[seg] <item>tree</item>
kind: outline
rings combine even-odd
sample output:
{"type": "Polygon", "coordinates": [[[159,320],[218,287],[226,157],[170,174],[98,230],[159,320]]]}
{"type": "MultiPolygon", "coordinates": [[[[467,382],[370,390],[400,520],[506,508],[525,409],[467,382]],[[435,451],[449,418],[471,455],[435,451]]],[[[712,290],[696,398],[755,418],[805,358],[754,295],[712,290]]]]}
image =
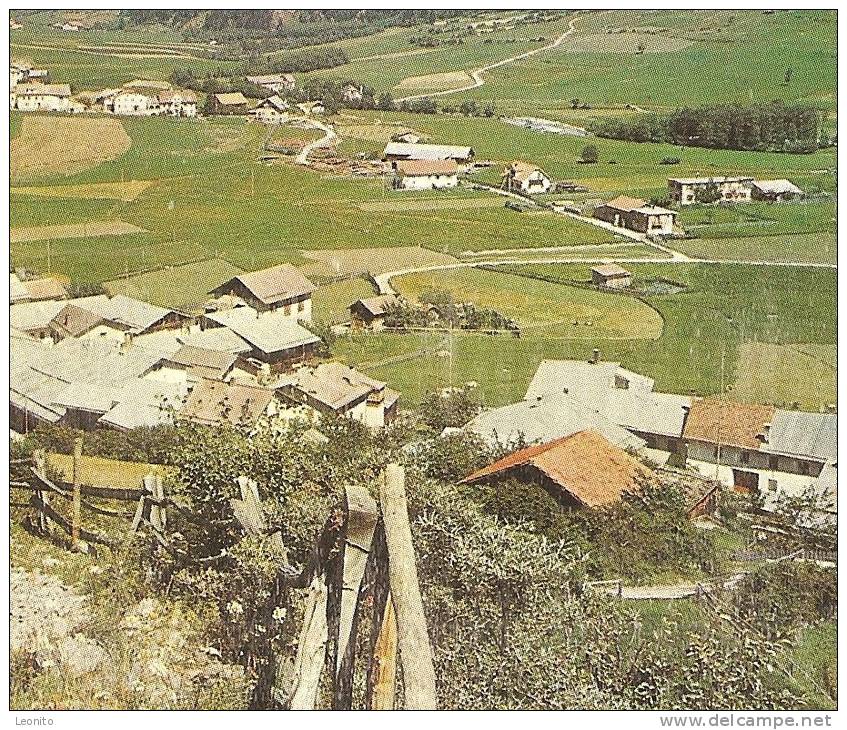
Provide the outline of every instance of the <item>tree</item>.
{"type": "Polygon", "coordinates": [[[705,187],[695,189],[694,195],[696,203],[707,204],[711,204],[719,201],[722,197],[718,184],[714,181],[710,180],[705,187]]]}
{"type": "Polygon", "coordinates": [[[391,111],[395,110],[396,106],[391,94],[387,92],[384,92],[379,95],[376,105],[376,109],[383,111],[391,111]]]}
{"type": "Polygon", "coordinates": [[[422,421],[435,432],[439,433],[448,427],[458,427],[463,426],[475,417],[481,409],[480,401],[475,389],[468,387],[464,387],[444,392],[431,392],[424,396],[419,409],[421,414],[422,421]]]}
{"type": "Polygon", "coordinates": [[[599,154],[597,147],[590,143],[583,148],[580,159],[582,163],[589,164],[594,164],[598,162],[599,154]]]}

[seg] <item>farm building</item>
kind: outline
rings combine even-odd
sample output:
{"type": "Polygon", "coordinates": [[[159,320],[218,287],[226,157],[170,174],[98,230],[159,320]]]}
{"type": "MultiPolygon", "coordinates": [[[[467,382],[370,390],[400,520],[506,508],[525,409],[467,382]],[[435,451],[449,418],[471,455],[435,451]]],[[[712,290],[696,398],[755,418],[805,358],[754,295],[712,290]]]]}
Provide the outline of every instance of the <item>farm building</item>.
{"type": "Polygon", "coordinates": [[[346,103],[354,103],[362,100],[364,95],[364,88],[360,85],[350,82],[344,85],[342,89],[342,97],[346,103]]]}
{"type": "Polygon", "coordinates": [[[360,299],[350,305],[351,322],[353,329],[369,329],[377,331],[383,328],[384,320],[389,308],[400,303],[399,296],[392,294],[388,294],[360,299]]]}
{"type": "Polygon", "coordinates": [[[10,327],[13,333],[24,334],[36,339],[46,338],[50,336],[49,326],[51,321],[61,309],[65,306],[66,302],[55,300],[35,302],[21,301],[10,306],[10,327]]]}
{"type": "Polygon", "coordinates": [[[451,188],[458,186],[458,164],[453,160],[409,160],[395,162],[392,183],[393,189],[402,190],[417,190],[451,188]]]}
{"type": "Polygon", "coordinates": [[[296,105],[305,115],[323,115],[325,112],[325,108],[322,102],[318,101],[307,101],[296,105]]]}
{"type": "Polygon", "coordinates": [[[20,84],[13,89],[14,107],[21,111],[41,111],[64,112],[69,110],[71,93],[69,84],[20,84]]]}
{"type": "Polygon", "coordinates": [[[104,101],[104,110],[117,115],[140,116],[150,116],[158,113],[158,101],[156,93],[152,90],[127,88],[119,91],[111,97],[107,97],[104,101]]]}
{"type": "Polygon", "coordinates": [[[179,350],[163,358],[155,371],[147,376],[152,379],[156,379],[174,382],[182,382],[197,381],[204,379],[225,381],[230,379],[239,361],[238,355],[228,352],[189,345],[183,345],[179,350]]]}
{"type": "Polygon", "coordinates": [[[289,264],[283,264],[266,269],[238,275],[212,290],[210,294],[219,297],[226,295],[236,297],[259,312],[279,311],[295,320],[311,321],[312,314],[312,294],[316,287],[295,267],[289,264]]]}
{"type": "Polygon", "coordinates": [[[730,202],[742,202],[751,200],[751,190],[754,178],[745,176],[736,176],[732,177],[720,176],[718,177],[679,178],[668,178],[668,191],[670,199],[681,205],[686,205],[698,202],[698,195],[712,188],[719,200],[730,202]]]}
{"type": "Polygon", "coordinates": [[[251,105],[250,101],[240,92],[235,92],[231,93],[219,93],[208,96],[209,112],[218,115],[246,115],[251,105]]]}
{"type": "Polygon", "coordinates": [[[391,162],[413,160],[437,161],[454,160],[461,168],[465,169],[472,164],[475,152],[472,147],[428,144],[411,144],[396,142],[391,142],[384,149],[383,159],[391,162]]]}
{"type": "Polygon", "coordinates": [[[791,200],[802,199],[805,195],[804,191],[787,179],[777,179],[775,180],[760,180],[754,181],[752,185],[751,196],[753,200],[772,202],[780,202],[791,200]]]}
{"type": "Polygon", "coordinates": [[[789,411],[766,405],[738,403],[710,398],[693,403],[682,434],[687,447],[687,463],[705,475],[717,479],[739,491],[768,497],[773,501],[778,494],[799,497],[814,486],[827,464],[837,462],[837,414],[789,411]]]}
{"type": "Polygon", "coordinates": [[[391,142],[396,142],[410,144],[416,144],[421,141],[422,137],[414,132],[409,131],[391,136],[391,142]]]}
{"type": "Polygon", "coordinates": [[[386,383],[373,379],[354,369],[340,363],[326,363],[313,367],[301,367],[289,378],[278,385],[278,391],[294,408],[292,415],[301,415],[296,411],[305,411],[306,417],[325,415],[342,415],[359,421],[373,429],[379,429],[389,424],[395,418],[399,393],[387,387],[386,383]]]}
{"type": "Polygon", "coordinates": [[[207,313],[201,319],[201,326],[204,331],[216,328],[227,328],[249,345],[249,351],[245,353],[245,357],[270,366],[277,371],[284,370],[311,358],[320,339],[295,321],[291,316],[282,310],[278,310],[261,313],[249,306],[245,306],[219,312],[207,313]]]}
{"type": "Polygon", "coordinates": [[[550,178],[540,167],[525,162],[515,161],[506,167],[502,175],[502,189],[509,191],[530,194],[548,193],[553,184],[550,178]]]}
{"type": "Polygon", "coordinates": [[[611,263],[594,266],[591,270],[592,282],[595,286],[601,287],[621,289],[630,287],[632,283],[632,274],[618,264],[611,263]]]}
{"type": "Polygon", "coordinates": [[[277,94],[286,90],[291,90],[295,88],[296,84],[295,77],[291,74],[273,74],[271,75],[261,75],[247,76],[246,79],[249,83],[262,87],[277,94]]]}
{"type": "Polygon", "coordinates": [[[159,114],[178,117],[195,117],[197,114],[197,96],[192,90],[162,90],[157,93],[158,111],[159,114]]]}
{"type": "Polygon", "coordinates": [[[103,427],[125,429],[169,422],[173,409],[181,404],[186,389],[178,384],[145,381],[142,377],[154,368],[163,355],[160,351],[132,345],[128,346],[109,341],[84,341],[68,338],[54,345],[13,334],[10,340],[12,366],[10,376],[10,426],[17,431],[24,434],[40,423],[54,423],[87,429],[103,427]]]}
{"type": "Polygon", "coordinates": [[[654,235],[672,235],[677,215],[675,211],[652,205],[641,199],[623,196],[618,197],[594,209],[593,217],[607,222],[617,227],[622,227],[642,233],[654,235]]]}
{"type": "Polygon", "coordinates": [[[257,121],[268,124],[277,124],[288,119],[289,104],[276,94],[260,101],[254,108],[250,110],[250,116],[257,121]]]}
{"type": "Polygon", "coordinates": [[[610,443],[594,430],[584,430],[549,442],[522,449],[466,477],[461,483],[478,483],[513,478],[524,482],[541,486],[563,505],[578,508],[602,508],[619,502],[625,495],[638,493],[642,483],[651,477],[652,472],[624,450],[610,443]]]}
{"type": "Polygon", "coordinates": [[[235,426],[254,428],[263,420],[275,418],[279,413],[279,404],[272,389],[254,385],[231,383],[203,379],[192,389],[178,413],[177,418],[208,426],[227,424],[235,426]]]}
{"type": "Polygon", "coordinates": [[[10,273],[10,304],[21,302],[31,302],[63,299],[67,298],[67,292],[63,284],[53,277],[47,277],[31,280],[22,280],[14,273],[10,273]]]}

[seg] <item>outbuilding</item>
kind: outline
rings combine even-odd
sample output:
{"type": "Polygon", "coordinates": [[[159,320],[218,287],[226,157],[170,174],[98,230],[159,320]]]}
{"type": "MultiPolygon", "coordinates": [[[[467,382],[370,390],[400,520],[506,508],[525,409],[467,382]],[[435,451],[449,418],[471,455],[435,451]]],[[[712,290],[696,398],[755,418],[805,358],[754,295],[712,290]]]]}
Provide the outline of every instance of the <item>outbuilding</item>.
{"type": "Polygon", "coordinates": [[[752,185],[751,196],[753,200],[769,202],[780,202],[792,200],[802,199],[805,195],[804,191],[787,179],[777,179],[775,180],[760,180],[754,181],[752,185]]]}
{"type": "Polygon", "coordinates": [[[673,211],[662,207],[649,204],[646,200],[624,196],[618,197],[594,209],[593,217],[616,226],[642,233],[661,236],[673,234],[677,213],[673,211]]]}
{"type": "Polygon", "coordinates": [[[629,288],[632,283],[632,274],[618,264],[610,263],[595,266],[591,268],[592,283],[596,286],[600,287],[620,289],[629,288]]]}
{"type": "Polygon", "coordinates": [[[458,186],[458,165],[453,159],[446,160],[419,160],[397,161],[394,166],[394,175],[392,185],[394,189],[415,190],[452,188],[458,186]]]}

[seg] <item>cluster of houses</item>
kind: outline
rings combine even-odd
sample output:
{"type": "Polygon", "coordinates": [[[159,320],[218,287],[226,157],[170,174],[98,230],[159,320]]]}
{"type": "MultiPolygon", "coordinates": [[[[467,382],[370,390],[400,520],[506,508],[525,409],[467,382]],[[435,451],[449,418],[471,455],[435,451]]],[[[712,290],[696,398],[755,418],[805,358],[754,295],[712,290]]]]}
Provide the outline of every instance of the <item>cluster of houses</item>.
{"type": "MultiPolygon", "coordinates": [[[[763,508],[774,510],[782,499],[814,498],[814,519],[831,524],[835,521],[837,470],[837,416],[833,413],[815,413],[786,410],[767,405],[740,403],[722,399],[656,392],[652,379],[601,359],[596,349],[590,361],[546,360],[539,365],[522,401],[482,412],[463,428],[494,445],[523,440],[540,444],[518,452],[466,478],[471,482],[520,471],[525,478],[527,470],[566,504],[592,507],[605,505],[636,489],[640,463],[633,455],[656,468],[672,466],[743,493],[761,496],[763,508]]],[[[691,508],[704,509],[710,490],[701,491],[691,508]]]]}
{"type": "Polygon", "coordinates": [[[357,419],[373,429],[390,424],[396,413],[399,394],[383,383],[339,363],[316,361],[316,348],[320,341],[305,325],[311,321],[311,297],[315,287],[294,266],[282,265],[234,277],[213,290],[202,314],[196,317],[121,295],[101,295],[68,299],[60,285],[48,294],[42,280],[28,282],[12,276],[11,339],[10,425],[22,434],[45,422],[86,429],[107,428],[126,430],[184,419],[209,425],[229,423],[247,428],[299,418],[318,423],[323,415],[335,414],[357,419]]]}
{"type": "Polygon", "coordinates": [[[705,191],[712,191],[717,201],[730,203],[755,201],[779,202],[804,198],[804,191],[786,179],[766,180],[758,180],[748,176],[719,176],[714,177],[668,178],[668,197],[680,205],[690,205],[698,202],[705,191]]]}

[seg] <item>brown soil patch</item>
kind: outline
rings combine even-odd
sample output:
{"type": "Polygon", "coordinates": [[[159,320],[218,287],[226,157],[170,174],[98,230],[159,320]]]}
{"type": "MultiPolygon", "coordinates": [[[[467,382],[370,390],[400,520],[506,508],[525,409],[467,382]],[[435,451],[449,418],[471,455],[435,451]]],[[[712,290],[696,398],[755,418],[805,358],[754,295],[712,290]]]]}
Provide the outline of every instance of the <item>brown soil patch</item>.
{"type": "Polygon", "coordinates": [[[10,229],[10,240],[12,244],[25,242],[55,239],[81,238],[107,236],[116,236],[144,232],[146,230],[117,219],[109,221],[98,221],[76,224],[53,225],[20,227],[10,229]]]}
{"type": "Polygon", "coordinates": [[[23,121],[19,135],[12,140],[10,148],[10,172],[12,181],[40,178],[61,174],[70,175],[93,168],[104,162],[118,158],[130,148],[131,140],[120,121],[106,118],[81,118],[50,116],[26,116],[23,121]]]}
{"type": "Polygon", "coordinates": [[[408,77],[402,80],[398,86],[398,88],[406,90],[437,90],[457,88],[473,83],[471,76],[465,71],[455,71],[408,77]]]}

